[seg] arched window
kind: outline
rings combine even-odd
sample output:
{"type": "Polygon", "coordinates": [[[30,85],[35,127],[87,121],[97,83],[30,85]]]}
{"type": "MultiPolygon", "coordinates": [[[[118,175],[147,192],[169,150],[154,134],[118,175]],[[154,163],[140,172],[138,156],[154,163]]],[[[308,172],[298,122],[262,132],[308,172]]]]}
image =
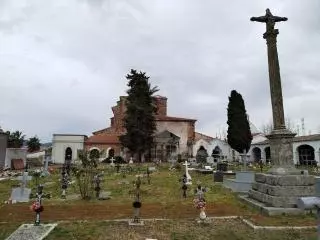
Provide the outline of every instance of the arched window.
{"type": "Polygon", "coordinates": [[[110,158],[114,157],[115,153],[115,150],[111,148],[112,149],[109,149],[108,153],[108,157],[112,157],[110,158]]]}
{"type": "Polygon", "coordinates": [[[252,151],[254,162],[259,162],[261,159],[261,149],[257,147],[254,147],[252,150],[252,151]]]}
{"type": "Polygon", "coordinates": [[[271,154],[270,147],[267,147],[264,149],[266,158],[266,162],[270,162],[271,160],[271,154]]]}
{"type": "Polygon", "coordinates": [[[65,151],[65,162],[71,162],[72,158],[72,149],[69,147],[67,147],[65,151]]]}
{"type": "Polygon", "coordinates": [[[208,155],[207,150],[202,146],[200,146],[196,154],[196,161],[200,163],[206,163],[208,155]]]}
{"type": "Polygon", "coordinates": [[[221,157],[222,159],[221,153],[222,155],[222,151],[219,146],[216,146],[213,150],[211,155],[214,159],[214,162],[217,162],[221,157]]]}
{"type": "Polygon", "coordinates": [[[100,157],[100,153],[98,149],[92,149],[90,152],[89,157],[90,155],[90,159],[96,159],[100,157]]]}
{"type": "Polygon", "coordinates": [[[309,145],[303,144],[305,145],[302,145],[297,148],[299,156],[299,159],[300,165],[316,165],[315,157],[314,148],[309,145]]]}

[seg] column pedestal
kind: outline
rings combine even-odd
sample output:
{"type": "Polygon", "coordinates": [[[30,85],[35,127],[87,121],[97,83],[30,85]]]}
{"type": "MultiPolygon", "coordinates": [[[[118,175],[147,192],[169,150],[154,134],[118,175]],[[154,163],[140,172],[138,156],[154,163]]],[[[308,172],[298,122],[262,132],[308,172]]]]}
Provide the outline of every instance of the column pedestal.
{"type": "Polygon", "coordinates": [[[269,140],[270,143],[271,159],[273,167],[267,172],[270,174],[279,175],[283,175],[287,174],[292,175],[301,175],[301,171],[295,168],[293,159],[292,144],[292,139],[296,134],[286,129],[282,129],[278,130],[273,130],[271,134],[266,136],[269,140]]]}

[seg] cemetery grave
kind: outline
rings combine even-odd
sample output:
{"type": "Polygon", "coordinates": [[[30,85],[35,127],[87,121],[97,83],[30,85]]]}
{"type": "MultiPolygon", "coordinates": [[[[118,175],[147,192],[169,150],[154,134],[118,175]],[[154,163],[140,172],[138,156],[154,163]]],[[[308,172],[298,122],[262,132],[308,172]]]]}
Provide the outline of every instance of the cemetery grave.
{"type": "MultiPolygon", "coordinates": [[[[133,202],[135,195],[131,192],[134,187],[133,183],[137,180],[136,175],[141,176],[140,191],[140,198],[142,205],[140,211],[140,215],[141,219],[152,219],[156,218],[165,219],[178,219],[182,221],[199,218],[199,209],[194,207],[195,190],[199,183],[207,188],[205,195],[206,204],[205,209],[205,213],[207,217],[230,216],[243,216],[260,225],[267,224],[273,218],[260,218],[259,213],[245,205],[237,198],[237,195],[226,189],[220,184],[213,183],[213,175],[201,174],[192,171],[188,171],[194,185],[188,185],[186,198],[183,198],[181,187],[182,185],[181,178],[185,172],[185,165],[182,166],[180,170],[169,171],[170,164],[164,164],[151,169],[150,174],[152,181],[148,184],[147,173],[148,165],[141,164],[137,165],[133,164],[131,170],[127,172],[125,178],[120,174],[116,173],[116,169],[107,165],[98,166],[99,172],[103,172],[102,180],[100,183],[100,190],[110,192],[112,198],[106,201],[99,201],[93,192],[93,198],[89,200],[81,200],[76,180],[71,173],[71,181],[75,182],[67,186],[66,199],[61,199],[62,186],[61,185],[61,168],[56,167],[50,175],[38,178],[38,183],[44,185],[44,192],[52,194],[50,199],[43,199],[43,203],[45,210],[41,214],[41,222],[46,223],[55,223],[62,220],[67,221],[75,221],[79,220],[98,221],[117,219],[132,219],[134,211],[133,206],[133,202]],[[118,184],[122,181],[127,181],[128,184],[118,184]],[[75,195],[79,198],[68,198],[75,195]]],[[[8,199],[13,184],[18,184],[20,180],[5,180],[0,182],[1,199],[0,229],[6,228],[1,234],[7,237],[22,224],[33,223],[35,219],[35,214],[29,209],[31,202],[27,203],[5,204],[3,202],[8,199]]],[[[285,218],[275,223],[279,225],[288,225],[288,221],[293,225],[315,225],[315,215],[310,215],[299,221],[295,218],[285,218]]],[[[32,178],[28,184],[34,194],[36,189],[36,179],[32,178]]],[[[63,231],[65,224],[60,224],[50,234],[48,240],[55,231],[63,231]]],[[[151,227],[149,222],[144,221],[147,228],[151,227]]],[[[102,226],[102,223],[97,223],[97,227],[102,226]]],[[[218,224],[215,219],[212,224],[218,224]]]]}

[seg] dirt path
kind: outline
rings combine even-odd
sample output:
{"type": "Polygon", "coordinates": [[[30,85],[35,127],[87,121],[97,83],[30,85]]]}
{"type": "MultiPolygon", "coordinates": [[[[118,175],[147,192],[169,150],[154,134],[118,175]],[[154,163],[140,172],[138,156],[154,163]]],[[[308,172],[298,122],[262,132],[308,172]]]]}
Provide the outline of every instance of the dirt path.
{"type": "MultiPolygon", "coordinates": [[[[134,210],[130,204],[111,204],[107,203],[105,204],[88,204],[66,205],[52,205],[44,206],[44,212],[40,214],[42,221],[49,222],[63,220],[104,220],[108,219],[131,218],[134,210]]],[[[141,213],[141,218],[168,218],[172,219],[193,218],[197,217],[199,211],[192,206],[174,205],[166,206],[158,204],[142,204],[141,213]]],[[[5,205],[0,210],[0,222],[21,222],[34,221],[35,217],[35,213],[30,210],[28,205],[13,204],[15,205],[5,205]]],[[[239,208],[221,204],[213,204],[207,206],[206,211],[207,215],[212,216],[239,215],[243,214],[239,208]]]]}

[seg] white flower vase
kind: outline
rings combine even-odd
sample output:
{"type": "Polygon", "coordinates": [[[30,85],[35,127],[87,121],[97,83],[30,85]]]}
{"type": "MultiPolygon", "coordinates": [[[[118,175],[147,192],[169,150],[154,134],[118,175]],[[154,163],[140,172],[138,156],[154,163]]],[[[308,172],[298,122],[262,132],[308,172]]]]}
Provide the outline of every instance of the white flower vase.
{"type": "Polygon", "coordinates": [[[199,216],[200,220],[204,221],[207,217],[205,212],[204,209],[201,209],[200,211],[200,215],[199,216]]]}

